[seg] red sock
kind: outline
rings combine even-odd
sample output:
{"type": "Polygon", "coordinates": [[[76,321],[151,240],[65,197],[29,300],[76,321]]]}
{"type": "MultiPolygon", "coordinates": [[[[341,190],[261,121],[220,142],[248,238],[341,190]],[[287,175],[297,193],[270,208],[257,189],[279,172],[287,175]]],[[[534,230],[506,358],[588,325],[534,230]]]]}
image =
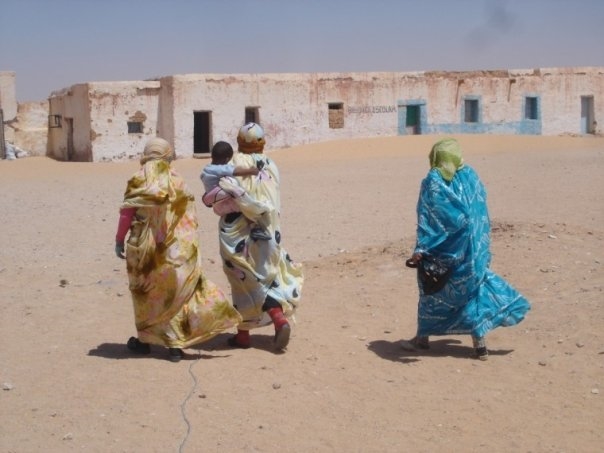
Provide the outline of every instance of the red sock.
{"type": "Polygon", "coordinates": [[[288,324],[287,318],[285,316],[281,307],[276,307],[268,310],[267,312],[274,324],[276,330],[280,330],[283,326],[288,324]]]}
{"type": "Polygon", "coordinates": [[[241,346],[250,346],[251,343],[250,334],[249,330],[242,330],[238,329],[235,338],[236,343],[241,346]]]}

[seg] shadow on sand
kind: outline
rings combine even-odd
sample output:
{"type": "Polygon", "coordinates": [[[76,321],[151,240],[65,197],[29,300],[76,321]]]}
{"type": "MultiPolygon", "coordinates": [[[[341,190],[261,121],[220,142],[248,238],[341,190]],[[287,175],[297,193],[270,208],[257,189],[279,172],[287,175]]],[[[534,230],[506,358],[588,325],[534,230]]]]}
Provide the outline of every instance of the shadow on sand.
{"type": "MultiPolygon", "coordinates": [[[[164,347],[155,345],[151,345],[151,350],[149,354],[136,353],[129,350],[125,343],[103,343],[88,351],[88,356],[117,360],[128,359],[168,359],[168,349],[164,347]]],[[[233,334],[220,334],[215,337],[203,343],[183,349],[184,353],[183,360],[211,359],[224,358],[232,356],[231,352],[238,350],[238,348],[233,348],[228,344],[228,340],[233,334]],[[220,355],[204,353],[205,352],[229,352],[229,354],[224,354],[220,355]]],[[[273,336],[269,335],[252,335],[252,344],[250,348],[270,352],[276,354],[280,354],[284,352],[274,350],[273,336]]]]}
{"type": "MultiPolygon", "coordinates": [[[[390,360],[396,362],[409,363],[419,361],[422,356],[443,357],[452,357],[464,359],[475,359],[474,347],[467,345],[463,345],[461,340],[453,339],[430,340],[430,348],[426,350],[416,349],[418,350],[409,351],[402,348],[399,340],[394,342],[383,340],[377,340],[369,343],[368,349],[383,359],[390,360]]],[[[506,355],[514,351],[501,349],[495,350],[489,348],[489,356],[506,355]]]]}
{"type": "MultiPolygon", "coordinates": [[[[192,347],[192,348],[205,351],[212,351],[237,350],[242,348],[231,347],[228,343],[228,341],[234,334],[221,334],[208,341],[192,347]]],[[[252,333],[250,334],[251,341],[251,345],[249,349],[254,349],[268,352],[276,354],[282,354],[284,351],[275,350],[274,341],[274,335],[264,335],[252,333]]]]}

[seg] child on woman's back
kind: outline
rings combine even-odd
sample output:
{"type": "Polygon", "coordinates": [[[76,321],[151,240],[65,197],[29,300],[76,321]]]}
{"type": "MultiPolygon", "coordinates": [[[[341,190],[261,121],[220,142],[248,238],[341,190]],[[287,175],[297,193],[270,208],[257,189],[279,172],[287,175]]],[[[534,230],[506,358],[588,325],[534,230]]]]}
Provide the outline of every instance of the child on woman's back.
{"type": "MultiPolygon", "coordinates": [[[[228,162],[233,158],[233,147],[228,143],[223,141],[219,141],[212,147],[211,154],[212,162],[205,166],[200,176],[202,182],[204,186],[205,192],[203,198],[204,204],[209,207],[215,207],[215,212],[221,216],[229,213],[238,211],[237,206],[232,200],[234,195],[226,191],[219,186],[220,179],[224,177],[245,176],[257,176],[260,170],[256,167],[244,168],[246,167],[236,167],[228,162]],[[216,209],[219,205],[220,209],[216,209]]],[[[250,235],[252,239],[259,240],[268,240],[272,237],[265,229],[260,226],[255,226],[251,231],[250,235]]]]}

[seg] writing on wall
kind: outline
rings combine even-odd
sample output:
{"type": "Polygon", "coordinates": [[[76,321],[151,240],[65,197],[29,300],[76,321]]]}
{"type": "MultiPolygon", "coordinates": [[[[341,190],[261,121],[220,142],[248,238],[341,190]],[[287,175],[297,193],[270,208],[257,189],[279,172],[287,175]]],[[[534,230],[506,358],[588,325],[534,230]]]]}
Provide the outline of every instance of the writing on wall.
{"type": "Polygon", "coordinates": [[[376,105],[378,106],[349,106],[347,112],[350,114],[366,114],[387,113],[392,113],[397,111],[395,106],[376,105]]]}

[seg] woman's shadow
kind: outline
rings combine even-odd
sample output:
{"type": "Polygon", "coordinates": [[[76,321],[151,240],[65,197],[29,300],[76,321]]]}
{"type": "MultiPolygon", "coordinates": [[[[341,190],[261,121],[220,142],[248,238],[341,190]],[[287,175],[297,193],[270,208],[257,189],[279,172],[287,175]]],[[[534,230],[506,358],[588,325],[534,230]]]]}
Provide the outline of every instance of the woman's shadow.
{"type": "MultiPolygon", "coordinates": [[[[238,351],[238,348],[233,347],[228,344],[228,340],[233,334],[222,333],[203,343],[186,348],[185,347],[183,360],[211,359],[231,357],[233,352],[238,351]],[[197,354],[191,352],[196,350],[197,354]]],[[[148,354],[137,354],[127,348],[126,342],[120,343],[111,343],[102,343],[93,349],[89,350],[88,356],[117,360],[130,359],[165,359],[167,352],[167,348],[161,346],[151,345],[151,352],[148,354]]],[[[254,335],[252,345],[250,349],[256,349],[278,354],[284,353],[281,351],[275,351],[273,343],[273,336],[269,335],[254,335]]]]}
{"type": "MultiPolygon", "coordinates": [[[[211,351],[236,351],[242,349],[240,348],[229,345],[228,340],[233,337],[233,334],[221,334],[206,342],[200,344],[192,347],[200,350],[211,351]]],[[[266,335],[255,333],[251,336],[251,345],[248,349],[252,349],[259,350],[276,354],[283,354],[285,351],[275,350],[274,334],[266,335]]]]}
{"type": "MultiPolygon", "coordinates": [[[[404,363],[410,363],[420,361],[422,356],[447,357],[453,357],[463,359],[475,359],[474,348],[470,345],[464,345],[461,340],[453,339],[441,339],[437,340],[430,340],[430,349],[424,349],[406,350],[401,345],[401,341],[396,341],[376,340],[369,343],[368,349],[380,357],[387,360],[404,363]]],[[[497,350],[489,349],[489,355],[506,355],[514,351],[499,349],[497,350]]]]}
{"type": "MultiPolygon", "coordinates": [[[[168,348],[151,344],[150,353],[146,354],[136,353],[128,349],[126,342],[120,343],[107,343],[102,343],[93,349],[89,350],[88,356],[117,360],[132,359],[166,359],[168,352],[168,348]]],[[[184,349],[183,360],[213,359],[230,357],[232,354],[210,354],[205,352],[227,350],[220,345],[226,345],[229,335],[221,334],[202,344],[189,347],[184,349]]]]}

